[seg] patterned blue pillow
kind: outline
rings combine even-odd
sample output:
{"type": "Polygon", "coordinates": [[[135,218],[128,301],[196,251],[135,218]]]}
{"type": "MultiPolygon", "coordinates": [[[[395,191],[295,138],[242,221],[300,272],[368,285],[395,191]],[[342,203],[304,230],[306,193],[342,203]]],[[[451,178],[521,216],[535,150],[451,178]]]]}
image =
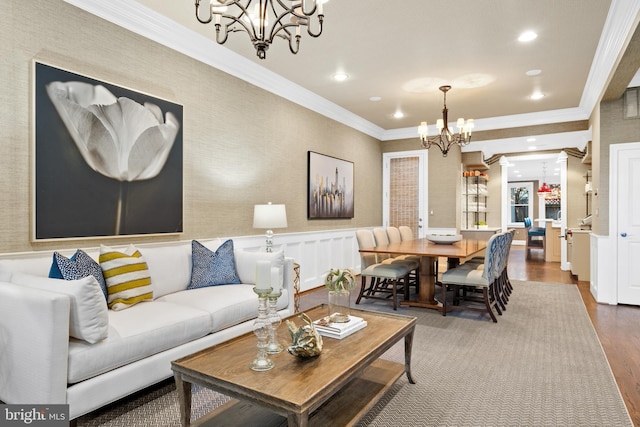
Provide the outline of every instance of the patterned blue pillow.
{"type": "Polygon", "coordinates": [[[194,289],[212,286],[230,284],[237,284],[241,283],[236,270],[235,264],[233,243],[232,240],[227,240],[214,252],[210,250],[195,240],[192,240],[192,270],[191,279],[187,289],[194,289]]]}
{"type": "Polygon", "coordinates": [[[53,255],[53,261],[49,275],[50,278],[58,278],[68,280],[76,280],[81,279],[90,275],[94,276],[98,282],[106,300],[107,298],[107,286],[100,265],[82,250],[78,249],[71,258],[67,258],[55,251],[53,255]]]}

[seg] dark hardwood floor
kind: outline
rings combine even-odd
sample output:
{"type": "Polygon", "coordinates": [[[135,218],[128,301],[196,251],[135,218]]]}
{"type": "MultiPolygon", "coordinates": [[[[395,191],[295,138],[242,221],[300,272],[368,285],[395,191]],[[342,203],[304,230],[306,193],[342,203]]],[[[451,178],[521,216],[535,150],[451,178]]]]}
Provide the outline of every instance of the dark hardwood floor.
{"type": "MultiPolygon", "coordinates": [[[[640,307],[636,306],[597,304],[589,291],[589,283],[585,281],[579,281],[567,271],[561,271],[559,263],[548,263],[544,262],[541,251],[532,251],[531,259],[526,259],[524,247],[514,246],[511,251],[508,265],[509,277],[514,280],[523,280],[572,284],[576,284],[580,290],[584,303],[606,355],[634,425],[640,427],[640,326],[640,307]]],[[[301,310],[326,301],[324,294],[324,286],[302,294],[300,302],[301,310]]]]}

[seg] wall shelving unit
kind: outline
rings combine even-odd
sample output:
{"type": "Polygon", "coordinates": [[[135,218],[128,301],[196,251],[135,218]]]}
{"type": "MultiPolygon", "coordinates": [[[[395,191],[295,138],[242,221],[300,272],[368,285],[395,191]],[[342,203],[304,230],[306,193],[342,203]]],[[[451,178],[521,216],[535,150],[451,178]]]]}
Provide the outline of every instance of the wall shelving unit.
{"type": "Polygon", "coordinates": [[[487,205],[488,193],[487,184],[488,178],[481,176],[463,176],[462,193],[462,225],[466,230],[479,229],[483,229],[487,228],[486,224],[487,220],[487,205]],[[485,225],[479,225],[482,221],[485,225]]]}

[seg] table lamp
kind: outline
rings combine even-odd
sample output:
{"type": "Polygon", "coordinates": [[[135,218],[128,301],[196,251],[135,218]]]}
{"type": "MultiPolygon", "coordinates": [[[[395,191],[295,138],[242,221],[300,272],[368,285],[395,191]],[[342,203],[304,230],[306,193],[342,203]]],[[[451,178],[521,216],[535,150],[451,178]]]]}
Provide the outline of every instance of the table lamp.
{"type": "Polygon", "coordinates": [[[254,205],[254,216],[253,227],[256,228],[267,229],[266,236],[266,252],[272,252],[273,240],[273,228],[287,228],[287,222],[285,204],[272,204],[270,201],[268,204],[258,205],[254,205]]]}

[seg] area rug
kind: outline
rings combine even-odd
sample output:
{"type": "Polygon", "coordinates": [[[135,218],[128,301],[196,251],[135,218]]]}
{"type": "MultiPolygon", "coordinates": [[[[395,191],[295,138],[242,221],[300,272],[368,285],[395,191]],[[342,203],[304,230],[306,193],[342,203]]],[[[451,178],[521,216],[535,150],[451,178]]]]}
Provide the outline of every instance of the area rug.
{"type": "MultiPolygon", "coordinates": [[[[590,321],[576,285],[515,281],[513,293],[506,310],[495,325],[480,313],[453,311],[445,317],[436,312],[417,308],[401,308],[396,312],[418,317],[412,355],[412,372],[417,384],[410,384],[403,376],[360,422],[361,426],[633,426],[599,341],[590,321]]],[[[170,381],[79,419],[78,426],[179,426],[179,412],[176,389],[170,381]]],[[[206,389],[196,388],[191,419],[196,419],[226,401],[226,397],[206,389]]],[[[397,345],[383,356],[388,359],[403,362],[403,345],[397,345]]],[[[388,310],[388,304],[361,303],[358,308],[388,310]]]]}

